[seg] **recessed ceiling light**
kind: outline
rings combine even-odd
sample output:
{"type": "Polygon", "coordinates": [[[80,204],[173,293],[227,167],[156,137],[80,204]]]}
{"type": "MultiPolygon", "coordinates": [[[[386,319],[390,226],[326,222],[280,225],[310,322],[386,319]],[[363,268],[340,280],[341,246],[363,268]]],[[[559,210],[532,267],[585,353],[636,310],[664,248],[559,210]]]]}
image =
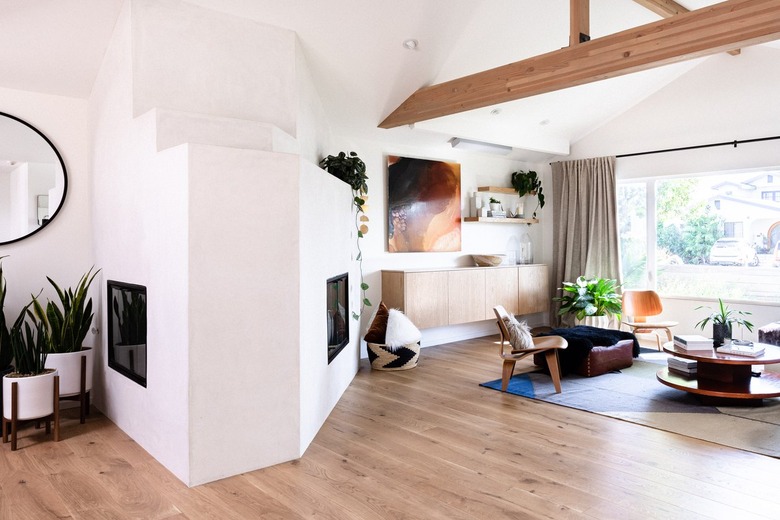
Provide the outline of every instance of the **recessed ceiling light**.
{"type": "Polygon", "coordinates": [[[418,40],[414,39],[408,39],[403,42],[403,46],[407,49],[410,50],[417,50],[419,44],[418,40]]]}
{"type": "Polygon", "coordinates": [[[541,121],[540,120],[539,125],[544,126],[545,126],[551,123],[549,119],[545,119],[541,121]]]}
{"type": "Polygon", "coordinates": [[[490,115],[496,116],[500,114],[501,113],[501,109],[497,108],[490,110],[490,115]]]}

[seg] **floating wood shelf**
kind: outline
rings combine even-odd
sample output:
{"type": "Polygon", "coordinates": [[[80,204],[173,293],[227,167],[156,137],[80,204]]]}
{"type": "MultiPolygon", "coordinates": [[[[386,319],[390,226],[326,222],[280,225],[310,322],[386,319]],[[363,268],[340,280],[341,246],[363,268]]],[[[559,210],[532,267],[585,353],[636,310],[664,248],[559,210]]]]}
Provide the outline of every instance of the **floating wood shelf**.
{"type": "Polygon", "coordinates": [[[464,217],[462,222],[485,222],[494,223],[517,224],[534,224],[539,222],[539,220],[535,218],[528,219],[524,218],[518,218],[500,217],[496,218],[492,217],[464,217]]]}
{"type": "Polygon", "coordinates": [[[481,186],[483,187],[477,187],[477,192],[489,192],[496,193],[509,194],[518,195],[517,191],[514,188],[508,187],[481,186]]]}

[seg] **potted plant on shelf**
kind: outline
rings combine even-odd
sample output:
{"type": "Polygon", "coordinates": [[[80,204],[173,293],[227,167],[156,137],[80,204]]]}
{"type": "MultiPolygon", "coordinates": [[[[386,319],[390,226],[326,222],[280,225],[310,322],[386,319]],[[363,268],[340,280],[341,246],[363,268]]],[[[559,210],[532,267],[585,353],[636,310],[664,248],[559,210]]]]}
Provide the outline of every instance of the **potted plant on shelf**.
{"type": "MultiPolygon", "coordinates": [[[[62,290],[49,276],[47,279],[56,291],[60,305],[49,300],[45,308],[34,298],[33,307],[35,315],[44,327],[47,349],[47,367],[57,369],[60,376],[60,397],[88,394],[92,388],[94,357],[93,349],[82,345],[91,326],[94,315],[92,308],[92,300],[87,294],[91,283],[100,270],[93,272],[92,268],[81,277],[75,289],[62,290]],[[84,388],[81,383],[81,360],[83,356],[86,360],[86,368],[84,388]]],[[[82,422],[86,412],[84,401],[82,399],[82,422]]]]}
{"type": "Polygon", "coordinates": [[[495,198],[491,197],[490,196],[489,202],[491,211],[493,212],[497,212],[501,211],[502,208],[501,201],[495,198]]]}
{"type": "MultiPolygon", "coordinates": [[[[348,153],[342,152],[335,156],[329,155],[320,161],[320,167],[350,185],[353,195],[352,203],[355,208],[355,226],[357,230],[356,246],[358,253],[356,257],[359,267],[361,282],[360,286],[362,294],[361,303],[361,314],[364,306],[371,306],[371,302],[367,299],[366,292],[369,287],[364,280],[362,265],[362,251],[360,245],[360,240],[368,231],[367,223],[369,219],[365,212],[368,188],[367,183],[368,178],[365,164],[354,151],[348,153]]],[[[354,319],[358,320],[361,315],[353,311],[352,315],[354,319]]]]}
{"type": "Polygon", "coordinates": [[[753,324],[743,317],[750,315],[750,312],[735,310],[730,309],[719,297],[717,310],[707,306],[700,306],[695,309],[698,310],[704,308],[710,309],[711,314],[699,321],[696,326],[703,330],[708,323],[712,322],[713,330],[713,343],[715,347],[721,346],[725,339],[732,339],[732,324],[743,326],[752,332],[753,324]]]}
{"type": "Polygon", "coordinates": [[[616,280],[600,278],[587,279],[580,275],[575,282],[563,282],[563,287],[558,289],[564,292],[561,297],[557,297],[553,300],[562,303],[558,314],[562,316],[571,313],[582,324],[606,328],[611,317],[614,316],[619,319],[622,312],[621,297],[617,292],[620,286],[616,280]]]}
{"type": "MultiPolygon", "coordinates": [[[[40,321],[36,321],[35,317],[29,309],[33,302],[30,302],[21,312],[11,328],[9,335],[16,370],[3,377],[3,407],[2,430],[4,442],[7,438],[8,428],[13,422],[47,417],[53,414],[55,409],[55,383],[56,369],[46,367],[47,351],[45,327],[40,321]],[[12,405],[14,384],[17,384],[16,407],[12,405]]],[[[12,449],[16,449],[15,442],[15,427],[12,431],[12,449]]]]}
{"type": "Polygon", "coordinates": [[[521,198],[527,195],[537,196],[537,205],[533,213],[532,218],[536,218],[537,210],[544,207],[545,199],[541,181],[535,171],[524,171],[520,170],[511,174],[511,184],[521,198]]]}

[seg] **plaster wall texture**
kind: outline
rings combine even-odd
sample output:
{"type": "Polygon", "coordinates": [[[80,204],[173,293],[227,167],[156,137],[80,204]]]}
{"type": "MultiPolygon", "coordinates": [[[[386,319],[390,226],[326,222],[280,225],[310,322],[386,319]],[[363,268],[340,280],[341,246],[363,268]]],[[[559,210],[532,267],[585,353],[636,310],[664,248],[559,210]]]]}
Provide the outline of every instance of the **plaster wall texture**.
{"type": "MultiPolygon", "coordinates": [[[[103,270],[103,278],[147,286],[148,321],[147,342],[147,388],[142,387],[106,366],[106,345],[102,345],[104,362],[98,364],[96,405],[117,425],[180,479],[187,482],[189,475],[188,398],[189,374],[186,368],[189,360],[188,337],[189,315],[187,311],[189,287],[188,235],[188,151],[185,145],[157,153],[155,143],[156,122],[153,111],[133,118],[131,17],[129,2],[123,8],[90,99],[93,139],[93,190],[95,261],[103,270]]],[[[107,308],[100,315],[101,329],[107,329],[107,308]]]]}
{"type": "Polygon", "coordinates": [[[187,485],[195,485],[300,457],[357,370],[357,336],[334,363],[327,365],[324,311],[325,279],[353,268],[349,249],[350,189],[301,156],[315,157],[319,133],[327,130],[317,96],[292,33],[174,1],[152,2],[133,0],[124,8],[91,99],[94,144],[96,256],[108,278],[149,286],[148,385],[145,389],[108,369],[102,375],[104,412],[187,485]],[[185,93],[173,90],[168,75],[179,66],[204,67],[199,61],[219,62],[218,70],[200,70],[199,81],[176,81],[187,86],[185,93]],[[255,93],[224,85],[230,74],[248,75],[267,106],[257,107],[255,93]],[[243,56],[258,44],[267,51],[252,69],[243,56]],[[184,30],[192,46],[170,40],[184,30]],[[301,129],[303,147],[287,132],[301,129]],[[211,41],[209,50],[193,43],[200,39],[211,41]],[[240,50],[236,34],[248,39],[240,50]],[[339,201],[339,210],[322,203],[339,201]],[[235,106],[251,107],[236,115],[235,106]]]}

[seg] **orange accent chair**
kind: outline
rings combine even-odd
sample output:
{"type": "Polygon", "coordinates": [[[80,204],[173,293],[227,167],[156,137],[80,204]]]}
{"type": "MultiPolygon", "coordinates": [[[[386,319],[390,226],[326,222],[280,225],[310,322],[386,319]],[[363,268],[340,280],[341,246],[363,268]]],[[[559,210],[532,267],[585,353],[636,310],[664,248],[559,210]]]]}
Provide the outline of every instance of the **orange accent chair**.
{"type": "Polygon", "coordinates": [[[561,393],[560,370],[558,350],[567,348],[568,344],[566,340],[559,336],[532,337],[534,347],[520,350],[513,350],[509,341],[510,335],[502,318],[510,316],[503,306],[496,306],[493,311],[498,319],[498,325],[501,336],[500,355],[503,361],[501,391],[505,393],[517,361],[529,355],[537,353],[545,353],[548,368],[557,394],[561,393]]]}
{"type": "Polygon", "coordinates": [[[679,323],[674,321],[661,321],[655,322],[647,321],[648,317],[656,316],[662,313],[663,307],[660,298],[656,292],[651,290],[626,290],[622,296],[622,313],[623,319],[622,324],[630,328],[634,334],[653,334],[656,338],[658,350],[661,351],[661,338],[658,332],[665,331],[668,341],[672,342],[673,336],[670,329],[679,323]]]}

